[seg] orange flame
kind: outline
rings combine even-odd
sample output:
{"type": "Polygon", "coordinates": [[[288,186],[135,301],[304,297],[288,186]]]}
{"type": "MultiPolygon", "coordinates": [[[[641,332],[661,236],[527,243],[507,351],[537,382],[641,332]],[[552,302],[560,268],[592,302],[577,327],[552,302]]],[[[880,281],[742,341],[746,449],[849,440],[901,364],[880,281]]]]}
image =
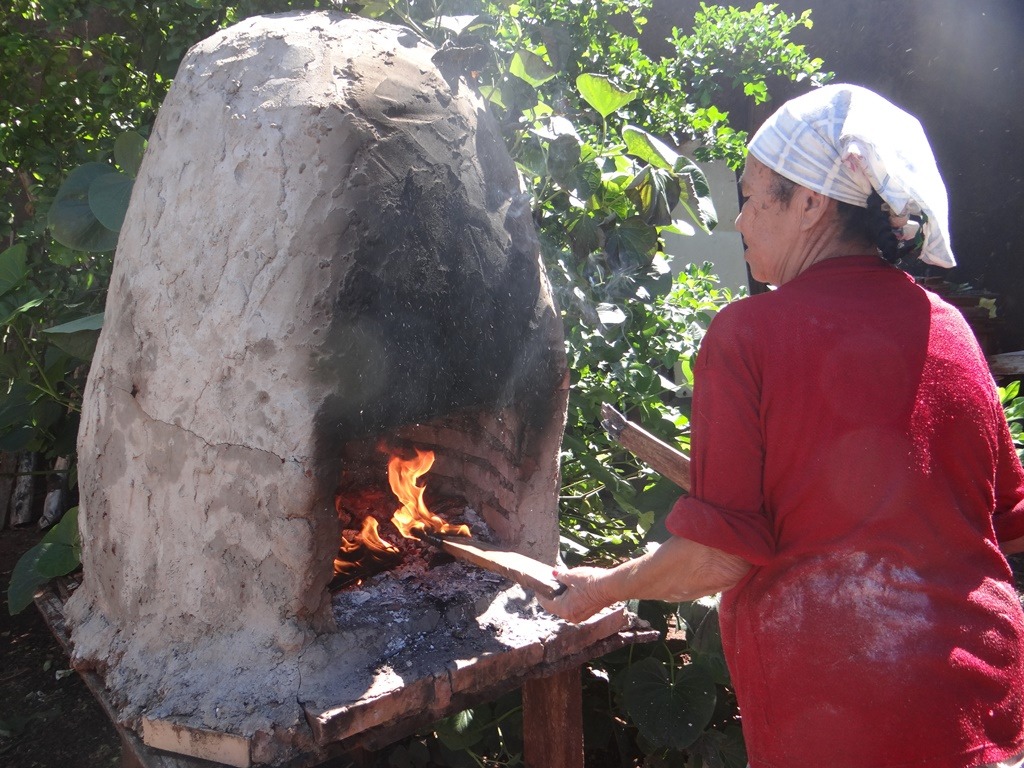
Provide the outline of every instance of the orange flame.
{"type": "Polygon", "coordinates": [[[423,500],[425,486],[420,486],[417,481],[431,469],[435,458],[434,452],[416,449],[416,458],[405,460],[398,456],[392,456],[388,464],[388,476],[391,489],[402,505],[394,513],[392,521],[403,537],[414,539],[418,538],[412,531],[428,531],[436,533],[454,533],[458,535],[471,536],[467,525],[451,526],[438,516],[430,512],[423,500]]]}
{"type": "Polygon", "coordinates": [[[364,519],[361,531],[354,541],[342,535],[338,555],[334,560],[334,571],[336,575],[353,572],[362,565],[359,554],[364,548],[378,552],[395,554],[401,552],[395,546],[380,538],[377,520],[370,515],[364,519]]]}
{"type": "Polygon", "coordinates": [[[400,551],[397,547],[380,538],[377,520],[371,516],[367,516],[364,522],[360,535],[363,542],[371,548],[396,553],[400,551]]]}

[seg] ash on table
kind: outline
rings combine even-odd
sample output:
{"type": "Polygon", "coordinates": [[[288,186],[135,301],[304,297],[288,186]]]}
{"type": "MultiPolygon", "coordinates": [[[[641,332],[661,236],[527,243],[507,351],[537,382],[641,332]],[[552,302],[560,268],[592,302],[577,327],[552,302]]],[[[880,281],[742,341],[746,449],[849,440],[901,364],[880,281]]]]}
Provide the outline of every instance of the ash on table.
{"type": "Polygon", "coordinates": [[[429,662],[430,657],[443,664],[459,658],[503,650],[546,637],[557,631],[560,621],[542,610],[533,597],[522,588],[502,577],[461,562],[451,562],[425,571],[417,565],[404,566],[374,577],[358,589],[337,593],[331,598],[334,616],[340,627],[357,632],[369,630],[384,639],[377,662],[401,669],[429,662]]]}

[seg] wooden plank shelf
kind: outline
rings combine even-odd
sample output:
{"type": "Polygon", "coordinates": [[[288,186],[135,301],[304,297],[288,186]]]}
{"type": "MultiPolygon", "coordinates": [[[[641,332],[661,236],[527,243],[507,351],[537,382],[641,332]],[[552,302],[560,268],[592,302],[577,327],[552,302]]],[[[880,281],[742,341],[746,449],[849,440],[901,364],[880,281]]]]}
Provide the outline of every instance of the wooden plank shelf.
{"type": "Polygon", "coordinates": [[[988,358],[989,366],[993,375],[998,378],[1007,378],[1020,377],[1024,376],[1024,351],[1011,352],[993,355],[988,358]]]}

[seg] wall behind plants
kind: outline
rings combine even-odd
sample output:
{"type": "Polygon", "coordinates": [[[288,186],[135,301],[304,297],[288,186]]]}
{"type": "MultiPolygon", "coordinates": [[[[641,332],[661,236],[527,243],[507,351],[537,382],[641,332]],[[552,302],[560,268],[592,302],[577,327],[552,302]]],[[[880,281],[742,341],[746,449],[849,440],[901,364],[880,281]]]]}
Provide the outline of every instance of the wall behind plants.
{"type": "MultiPolygon", "coordinates": [[[[953,283],[968,283],[997,294],[1001,318],[996,326],[996,351],[1024,350],[1024,218],[1018,214],[1024,204],[1024,81],[1020,44],[1024,37],[1024,4],[1019,0],[981,0],[967,4],[958,0],[857,0],[779,0],[780,9],[795,14],[812,8],[813,28],[794,31],[794,39],[805,44],[809,53],[824,59],[839,81],[853,82],[872,88],[915,114],[926,128],[949,192],[951,240],[960,266],[950,271],[935,268],[934,273],[953,283]]],[[[656,0],[643,44],[652,49],[663,46],[657,30],[689,24],[699,0],[656,0]]],[[[773,108],[772,104],[734,115],[735,122],[755,128],[773,108]]]]}

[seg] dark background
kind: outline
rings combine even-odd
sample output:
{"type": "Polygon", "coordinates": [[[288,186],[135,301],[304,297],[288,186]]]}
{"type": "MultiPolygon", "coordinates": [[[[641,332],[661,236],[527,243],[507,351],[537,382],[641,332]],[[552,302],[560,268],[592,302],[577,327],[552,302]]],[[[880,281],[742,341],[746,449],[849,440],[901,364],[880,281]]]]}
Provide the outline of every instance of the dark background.
{"type": "MultiPolygon", "coordinates": [[[[929,138],[949,193],[951,241],[959,266],[953,270],[932,270],[952,284],[965,283],[996,295],[998,312],[993,353],[1024,350],[1024,80],[1024,0],[778,0],[779,9],[797,14],[810,7],[813,29],[799,29],[793,39],[805,45],[811,55],[821,57],[837,81],[867,86],[919,117],[929,138]]],[[[699,0],[657,0],[642,41],[649,52],[670,52],[657,38],[673,25],[688,31],[699,0]]],[[[737,120],[737,126],[752,130],[781,103],[778,98],[761,109],[750,111],[737,120]]]]}

